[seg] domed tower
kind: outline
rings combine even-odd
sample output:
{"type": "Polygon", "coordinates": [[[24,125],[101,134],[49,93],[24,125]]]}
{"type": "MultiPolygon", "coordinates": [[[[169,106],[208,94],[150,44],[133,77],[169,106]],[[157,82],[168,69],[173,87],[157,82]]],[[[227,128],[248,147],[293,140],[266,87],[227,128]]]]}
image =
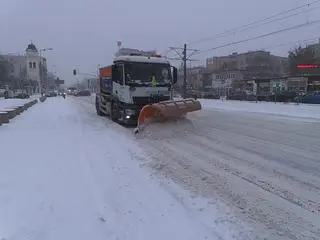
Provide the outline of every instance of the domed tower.
{"type": "Polygon", "coordinates": [[[37,56],[38,56],[38,51],[36,47],[33,43],[32,43],[28,44],[28,45],[26,49],[26,53],[30,55],[37,56]]]}
{"type": "Polygon", "coordinates": [[[38,88],[37,92],[40,92],[40,82],[41,84],[40,70],[39,65],[40,67],[40,58],[39,53],[36,47],[33,43],[29,43],[26,49],[26,63],[27,75],[28,79],[35,81],[38,83],[38,88]]]}

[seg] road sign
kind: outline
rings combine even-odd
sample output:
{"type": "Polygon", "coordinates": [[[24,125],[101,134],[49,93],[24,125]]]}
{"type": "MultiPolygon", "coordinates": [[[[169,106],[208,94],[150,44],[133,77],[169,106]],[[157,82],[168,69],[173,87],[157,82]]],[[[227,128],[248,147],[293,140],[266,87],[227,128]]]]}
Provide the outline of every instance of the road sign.
{"type": "Polygon", "coordinates": [[[63,85],[64,84],[64,80],[56,79],[55,82],[56,85],[63,85]]]}

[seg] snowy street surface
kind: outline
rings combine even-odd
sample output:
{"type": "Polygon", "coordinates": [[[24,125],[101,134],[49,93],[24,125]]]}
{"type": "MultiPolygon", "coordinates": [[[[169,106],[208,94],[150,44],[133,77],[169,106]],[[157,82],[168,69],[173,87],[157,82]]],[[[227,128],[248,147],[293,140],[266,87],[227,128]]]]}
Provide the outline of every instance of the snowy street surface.
{"type": "MultiPolygon", "coordinates": [[[[256,103],[232,101],[201,100],[203,107],[202,111],[189,115],[188,119],[177,124],[172,123],[169,129],[159,125],[154,125],[144,135],[142,140],[147,148],[154,153],[154,160],[153,164],[160,173],[170,177],[183,186],[196,194],[210,198],[217,197],[225,202],[234,211],[234,215],[254,228],[257,239],[320,239],[320,106],[265,103],[256,103]]],[[[229,222],[234,222],[234,217],[223,220],[229,222]]]]}
{"type": "Polygon", "coordinates": [[[79,99],[47,98],[44,103],[39,103],[20,116],[16,117],[10,124],[1,126],[0,131],[0,240],[66,240],[111,239],[118,240],[131,239],[135,240],[150,239],[162,240],[167,239],[232,239],[233,230],[229,228],[216,229],[213,218],[207,221],[207,216],[215,216],[216,212],[202,212],[208,204],[200,199],[192,198],[172,182],[165,179],[159,181],[144,165],[148,160],[142,149],[131,139],[117,130],[119,126],[95,115],[93,106],[82,105],[79,99]]]}
{"type": "Polygon", "coordinates": [[[203,110],[190,114],[188,118],[177,123],[153,124],[139,137],[133,136],[132,129],[123,127],[95,114],[93,97],[48,98],[44,103],[39,103],[7,125],[0,127],[0,239],[12,240],[21,239],[78,239],[134,239],[193,239],[239,239],[243,240],[256,239],[287,240],[292,239],[315,240],[320,239],[320,115],[319,106],[311,106],[262,103],[228,102],[203,100],[203,110]]]}

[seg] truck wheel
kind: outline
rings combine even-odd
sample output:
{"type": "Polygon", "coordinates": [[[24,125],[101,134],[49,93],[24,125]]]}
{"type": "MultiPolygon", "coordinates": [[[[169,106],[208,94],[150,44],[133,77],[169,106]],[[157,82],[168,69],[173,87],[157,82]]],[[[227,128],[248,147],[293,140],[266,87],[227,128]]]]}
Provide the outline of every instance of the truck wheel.
{"type": "Polygon", "coordinates": [[[96,108],[96,112],[98,116],[104,116],[103,112],[101,112],[98,101],[96,98],[96,105],[95,103],[96,108]]]}
{"type": "Polygon", "coordinates": [[[118,111],[119,113],[118,105],[114,102],[112,102],[111,105],[110,115],[110,119],[115,122],[118,120],[118,111]]]}
{"type": "Polygon", "coordinates": [[[100,109],[96,109],[98,110],[96,111],[98,116],[104,116],[104,114],[100,109]]]}

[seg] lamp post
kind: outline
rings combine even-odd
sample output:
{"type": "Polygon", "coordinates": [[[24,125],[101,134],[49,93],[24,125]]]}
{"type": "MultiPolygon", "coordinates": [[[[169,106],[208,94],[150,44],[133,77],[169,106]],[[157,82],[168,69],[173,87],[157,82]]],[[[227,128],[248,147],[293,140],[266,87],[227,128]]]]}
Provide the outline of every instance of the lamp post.
{"type": "Polygon", "coordinates": [[[42,52],[48,51],[52,51],[54,49],[52,48],[44,48],[39,50],[40,62],[39,66],[40,74],[39,88],[39,92],[41,95],[42,91],[42,85],[41,85],[43,78],[43,67],[42,56],[42,52]],[[40,64],[41,66],[42,69],[40,69],[40,64]]]}

